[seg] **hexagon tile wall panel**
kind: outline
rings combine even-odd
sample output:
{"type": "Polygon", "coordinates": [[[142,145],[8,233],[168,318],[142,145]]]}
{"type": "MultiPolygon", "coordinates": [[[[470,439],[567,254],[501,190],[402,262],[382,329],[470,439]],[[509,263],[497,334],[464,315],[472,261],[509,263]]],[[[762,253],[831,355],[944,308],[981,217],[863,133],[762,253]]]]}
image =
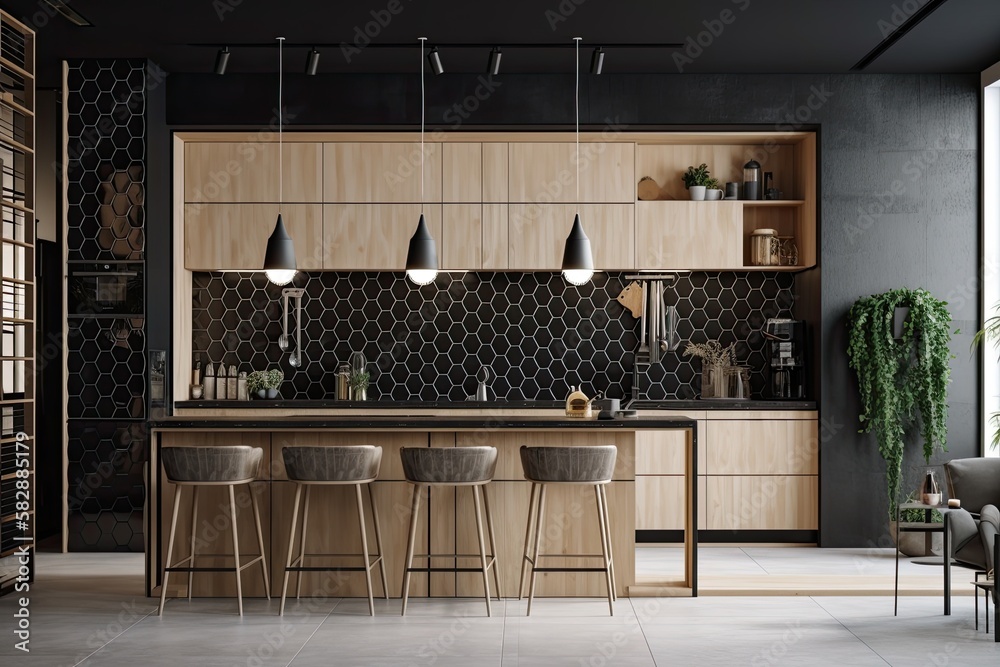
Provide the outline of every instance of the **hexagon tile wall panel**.
{"type": "MultiPolygon", "coordinates": [[[[372,370],[369,400],[462,400],[475,391],[475,373],[485,364],[495,372],[489,388],[498,398],[510,400],[563,400],[569,385],[583,383],[586,391],[602,390],[612,397],[629,396],[633,382],[633,356],[638,346],[639,323],[615,299],[627,282],[622,273],[598,273],[590,284],[577,288],[568,286],[558,273],[441,273],[434,284],[418,289],[398,273],[324,273],[298,274],[293,286],[304,287],[303,367],[293,370],[277,344],[282,325],[281,288],[270,284],[262,273],[194,273],[194,348],[204,362],[235,364],[244,371],[281,367],[287,378],[281,394],[288,399],[332,399],[336,367],[354,351],[364,351],[372,370]]],[[[768,317],[791,317],[794,277],[787,273],[740,272],[683,275],[666,293],[665,302],[678,306],[682,341],[738,341],[738,359],[751,367],[751,391],[756,398],[764,392],[766,363],[761,328],[768,317]]],[[[639,378],[641,395],[652,400],[694,398],[700,391],[700,364],[682,355],[683,346],[639,378]]],[[[289,319],[290,331],[294,326],[294,312],[289,319]]]]}
{"type": "MultiPolygon", "coordinates": [[[[146,375],[144,320],[141,312],[127,318],[89,317],[68,312],[68,444],[69,547],[71,551],[143,551],[142,463],[145,449],[146,375]]],[[[146,106],[147,63],[141,60],[85,60],[69,62],[65,81],[67,158],[66,198],[68,207],[66,242],[68,262],[107,263],[109,270],[138,267],[139,284],[143,280],[146,106]]]]}

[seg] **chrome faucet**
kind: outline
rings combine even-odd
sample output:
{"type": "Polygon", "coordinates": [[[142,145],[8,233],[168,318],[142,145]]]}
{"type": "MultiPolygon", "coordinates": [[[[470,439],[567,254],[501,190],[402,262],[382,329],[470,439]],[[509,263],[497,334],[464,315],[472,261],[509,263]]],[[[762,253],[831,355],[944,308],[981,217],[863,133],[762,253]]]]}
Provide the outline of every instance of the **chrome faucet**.
{"type": "Polygon", "coordinates": [[[491,372],[488,366],[482,366],[477,375],[478,385],[474,400],[484,402],[488,400],[487,382],[491,376],[491,372]]]}

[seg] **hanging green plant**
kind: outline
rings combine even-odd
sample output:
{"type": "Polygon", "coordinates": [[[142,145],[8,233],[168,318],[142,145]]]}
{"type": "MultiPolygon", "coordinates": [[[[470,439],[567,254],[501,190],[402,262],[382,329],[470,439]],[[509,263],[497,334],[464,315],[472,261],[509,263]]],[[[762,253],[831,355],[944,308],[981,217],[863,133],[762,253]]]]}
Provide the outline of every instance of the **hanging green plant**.
{"type": "Polygon", "coordinates": [[[936,449],[945,451],[947,440],[947,387],[950,381],[951,316],[946,303],[935,298],[927,290],[903,288],[860,299],[851,307],[848,352],[850,366],[857,374],[862,407],[860,417],[863,433],[875,432],[879,450],[885,460],[890,518],[895,517],[901,481],[906,431],[917,421],[923,442],[923,457],[928,463],[936,449]],[[896,308],[910,308],[903,326],[902,338],[898,340],[893,337],[893,320],[896,308]]]}

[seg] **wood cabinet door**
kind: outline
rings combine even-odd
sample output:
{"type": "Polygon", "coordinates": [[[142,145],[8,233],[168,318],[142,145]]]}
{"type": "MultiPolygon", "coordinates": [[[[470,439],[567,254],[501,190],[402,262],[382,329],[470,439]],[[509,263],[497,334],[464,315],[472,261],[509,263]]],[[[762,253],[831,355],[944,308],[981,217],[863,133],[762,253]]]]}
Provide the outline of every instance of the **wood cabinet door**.
{"type": "MultiPolygon", "coordinates": [[[[185,269],[199,271],[228,270],[261,271],[268,237],[272,234],[279,208],[278,204],[185,204],[185,269]]],[[[287,204],[281,207],[283,222],[294,243],[297,265],[300,270],[317,270],[323,267],[323,237],[322,204],[287,204]]]]}
{"type": "MultiPolygon", "coordinates": [[[[328,204],[323,207],[323,220],[325,251],[323,258],[323,268],[327,270],[363,270],[404,271],[409,240],[416,228],[421,211],[420,204],[328,204]]],[[[429,205],[424,207],[425,218],[432,237],[438,242],[439,262],[441,250],[441,205],[429,205]]]]}
{"type": "Polygon", "coordinates": [[[576,186],[576,148],[574,142],[560,143],[509,143],[509,202],[566,203],[584,202],[589,203],[634,203],[636,183],[634,176],[634,143],[585,142],[580,144],[579,199],[576,186]]]}
{"type": "Polygon", "coordinates": [[[690,269],[743,270],[742,203],[725,201],[703,202],[655,201],[638,203],[636,213],[636,257],[638,269],[690,269]]]}
{"type": "MultiPolygon", "coordinates": [[[[420,142],[354,142],[324,143],[323,157],[324,203],[421,203],[421,155],[420,142]]],[[[426,143],[424,150],[423,202],[440,202],[442,195],[442,148],[440,143],[426,143]]]]}
{"type": "Polygon", "coordinates": [[[545,204],[509,204],[509,268],[520,270],[560,271],[566,239],[572,227],[575,214],[579,211],[583,228],[590,239],[596,268],[600,270],[631,269],[635,266],[634,247],[634,204],[545,204]]]}
{"type": "Polygon", "coordinates": [[[442,206],[442,231],[438,249],[441,270],[476,270],[482,268],[483,256],[483,204],[446,204],[442,206]]]}
{"type": "MultiPolygon", "coordinates": [[[[278,144],[271,142],[186,142],[184,148],[184,202],[233,203],[279,202],[278,144]]],[[[316,143],[286,142],[281,150],[284,173],[283,201],[293,203],[322,203],[322,144],[316,143]]]]}
{"type": "Polygon", "coordinates": [[[509,204],[489,203],[483,203],[482,208],[483,240],[482,255],[482,270],[503,270],[509,268],[509,204]]]}
{"type": "Polygon", "coordinates": [[[443,201],[458,203],[478,203],[483,201],[483,156],[481,143],[446,143],[442,145],[443,178],[443,201]]]}
{"type": "Polygon", "coordinates": [[[482,144],[482,201],[488,203],[505,203],[509,201],[509,143],[488,142],[482,144]]]}
{"type": "Polygon", "coordinates": [[[708,422],[705,434],[707,445],[707,473],[714,475],[818,475],[818,422],[813,420],[713,420],[708,422]]]}

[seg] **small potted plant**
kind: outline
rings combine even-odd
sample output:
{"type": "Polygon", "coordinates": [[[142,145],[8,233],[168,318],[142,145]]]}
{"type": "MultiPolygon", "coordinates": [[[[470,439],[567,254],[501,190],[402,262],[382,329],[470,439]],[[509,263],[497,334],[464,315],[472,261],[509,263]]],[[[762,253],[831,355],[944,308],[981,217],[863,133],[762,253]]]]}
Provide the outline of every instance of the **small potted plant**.
{"type": "Polygon", "coordinates": [[[259,398],[274,399],[278,398],[278,389],[285,378],[282,371],[278,369],[273,369],[268,371],[254,371],[249,374],[247,378],[248,390],[250,394],[256,394],[259,398]]]}
{"type": "Polygon", "coordinates": [[[349,377],[348,381],[351,391],[352,399],[358,401],[363,401],[367,400],[367,391],[370,381],[370,373],[366,371],[353,371],[349,377]]]}
{"type": "Polygon", "coordinates": [[[713,177],[708,179],[706,186],[706,200],[721,200],[723,197],[723,191],[721,190],[719,180],[713,177]]]}
{"type": "Polygon", "coordinates": [[[712,180],[706,163],[703,163],[697,167],[689,166],[687,170],[681,177],[690,194],[691,201],[701,201],[705,200],[707,187],[712,180]]]}

